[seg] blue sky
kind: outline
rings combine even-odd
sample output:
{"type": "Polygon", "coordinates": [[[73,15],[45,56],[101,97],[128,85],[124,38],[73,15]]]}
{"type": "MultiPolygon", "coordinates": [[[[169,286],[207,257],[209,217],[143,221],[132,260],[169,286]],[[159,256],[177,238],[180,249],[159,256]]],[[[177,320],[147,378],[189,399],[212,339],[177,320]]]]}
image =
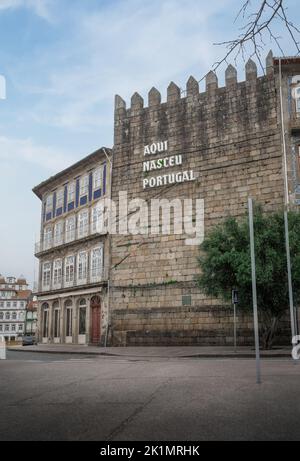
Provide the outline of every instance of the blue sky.
{"type": "MultiPolygon", "coordinates": [[[[103,145],[111,147],[113,143],[113,100],[116,92],[128,101],[136,90],[146,99],[148,90],[154,85],[161,91],[164,99],[168,84],[172,79],[183,89],[190,74],[199,80],[210,68],[216,60],[224,55],[225,50],[212,44],[237,37],[239,24],[234,24],[234,19],[241,4],[240,0],[126,0],[0,0],[0,74],[5,76],[7,84],[7,99],[0,101],[0,182],[1,204],[0,235],[0,273],[7,275],[25,275],[32,283],[34,270],[33,248],[39,232],[40,202],[31,191],[32,187],[53,174],[103,145]]],[[[296,24],[300,23],[298,0],[286,0],[290,16],[296,24]]],[[[285,55],[294,54],[295,50],[278,23],[275,27],[282,39],[285,55]]],[[[238,63],[239,75],[242,81],[244,64],[241,58],[238,63]]],[[[218,71],[220,85],[224,82],[224,67],[218,71]]],[[[270,41],[266,39],[265,55],[271,47],[270,41]]],[[[280,53],[273,44],[275,55],[280,53]]]]}

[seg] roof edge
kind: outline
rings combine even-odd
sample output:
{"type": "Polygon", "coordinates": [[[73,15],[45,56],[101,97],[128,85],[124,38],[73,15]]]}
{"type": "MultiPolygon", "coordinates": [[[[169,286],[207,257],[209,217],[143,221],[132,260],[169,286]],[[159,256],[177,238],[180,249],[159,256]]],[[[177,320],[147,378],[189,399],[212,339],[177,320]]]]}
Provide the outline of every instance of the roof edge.
{"type": "Polygon", "coordinates": [[[105,154],[105,152],[112,153],[112,148],[105,147],[101,147],[95,151],[73,164],[61,171],[50,177],[33,188],[32,191],[39,199],[42,199],[42,189],[62,177],[73,169],[75,169],[79,167],[90,160],[97,157],[97,155],[102,154],[106,155],[105,154]]]}

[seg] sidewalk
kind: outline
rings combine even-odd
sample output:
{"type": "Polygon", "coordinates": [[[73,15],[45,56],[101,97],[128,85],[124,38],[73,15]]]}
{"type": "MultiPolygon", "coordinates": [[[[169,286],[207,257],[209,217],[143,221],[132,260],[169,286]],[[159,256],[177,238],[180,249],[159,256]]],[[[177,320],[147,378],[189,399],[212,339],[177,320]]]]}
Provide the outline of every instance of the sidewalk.
{"type": "MultiPolygon", "coordinates": [[[[6,349],[10,351],[46,353],[71,354],[79,354],[105,356],[134,357],[145,358],[155,357],[158,358],[191,358],[195,357],[204,358],[255,358],[255,352],[253,348],[249,347],[238,347],[236,353],[231,346],[179,346],[147,347],[103,347],[80,345],[49,345],[39,344],[36,346],[13,346],[6,349]]],[[[291,348],[275,348],[271,351],[261,350],[261,357],[266,358],[276,358],[291,357],[291,348]]]]}

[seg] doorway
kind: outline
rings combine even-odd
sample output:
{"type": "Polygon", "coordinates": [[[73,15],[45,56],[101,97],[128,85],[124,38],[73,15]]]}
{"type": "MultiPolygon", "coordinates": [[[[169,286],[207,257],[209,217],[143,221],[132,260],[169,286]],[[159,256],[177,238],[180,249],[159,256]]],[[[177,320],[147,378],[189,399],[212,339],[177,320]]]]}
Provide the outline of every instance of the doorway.
{"type": "Polygon", "coordinates": [[[86,299],[82,299],[79,301],[78,316],[79,319],[78,324],[78,344],[86,344],[86,299]]]}
{"type": "Polygon", "coordinates": [[[99,345],[101,337],[101,308],[100,297],[98,296],[94,296],[91,300],[90,307],[91,305],[91,320],[92,318],[91,325],[91,343],[95,345],[99,345]]]}

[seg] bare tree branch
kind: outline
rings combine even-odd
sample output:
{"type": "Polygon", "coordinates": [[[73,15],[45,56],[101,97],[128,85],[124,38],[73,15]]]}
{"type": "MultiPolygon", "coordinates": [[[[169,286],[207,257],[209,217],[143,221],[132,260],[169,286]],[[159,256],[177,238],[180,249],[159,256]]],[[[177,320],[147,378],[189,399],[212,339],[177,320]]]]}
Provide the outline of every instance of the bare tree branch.
{"type": "Polygon", "coordinates": [[[240,9],[235,19],[235,23],[240,18],[247,21],[240,29],[241,32],[237,38],[233,40],[216,43],[214,44],[220,46],[225,46],[227,50],[225,55],[221,60],[214,63],[212,70],[215,71],[222,63],[228,63],[228,58],[233,55],[235,64],[240,54],[244,60],[246,54],[251,58],[255,56],[259,62],[263,70],[264,68],[261,59],[261,52],[265,44],[264,37],[267,35],[271,41],[274,41],[282,54],[284,54],[280,43],[280,37],[275,35],[273,26],[276,20],[280,21],[287,30],[290,37],[296,49],[297,56],[300,52],[300,42],[299,40],[300,32],[299,28],[287,17],[287,10],[284,6],[284,0],[262,0],[258,11],[254,13],[250,13],[250,0],[246,0],[240,9]]]}
{"type": "MultiPolygon", "coordinates": [[[[245,62],[247,58],[256,57],[263,72],[265,71],[262,59],[262,52],[266,45],[266,39],[275,43],[283,56],[285,54],[279,41],[283,38],[275,34],[274,29],[275,22],[279,22],[282,26],[283,30],[286,29],[290,38],[296,49],[296,55],[300,54],[300,29],[288,18],[287,9],[284,5],[286,4],[287,0],[260,0],[260,4],[258,10],[254,12],[250,12],[251,4],[251,0],[245,0],[237,14],[234,21],[235,23],[240,19],[246,22],[239,28],[240,32],[237,38],[233,40],[216,43],[213,45],[221,46],[225,46],[226,50],[224,57],[213,64],[211,70],[215,72],[223,63],[229,64],[230,57],[236,65],[240,55],[245,62]]],[[[199,81],[199,83],[204,80],[207,74],[205,74],[199,81]]],[[[186,92],[184,89],[180,91],[186,92]]]]}

